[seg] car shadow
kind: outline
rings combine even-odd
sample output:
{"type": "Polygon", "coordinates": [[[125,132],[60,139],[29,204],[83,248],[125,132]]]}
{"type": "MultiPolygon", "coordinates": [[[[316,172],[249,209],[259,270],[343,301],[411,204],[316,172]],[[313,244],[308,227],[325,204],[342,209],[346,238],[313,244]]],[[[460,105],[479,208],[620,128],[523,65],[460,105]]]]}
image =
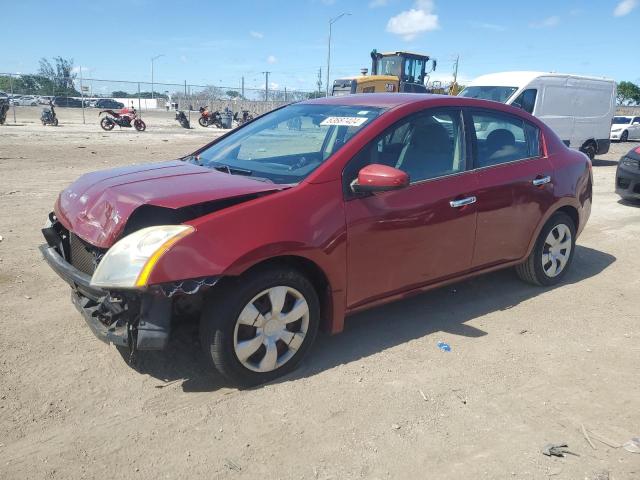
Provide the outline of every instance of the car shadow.
{"type": "Polygon", "coordinates": [[[592,160],[592,166],[597,167],[613,166],[617,166],[619,162],[617,161],[619,160],[609,160],[599,159],[595,158],[597,159],[592,160]]]}
{"type": "Polygon", "coordinates": [[[620,198],[617,203],[621,205],[632,207],[636,207],[636,208],[640,207],[640,199],[637,200],[633,199],[626,199],[620,198]]]}
{"type": "MultiPolygon", "coordinates": [[[[347,319],[344,332],[335,336],[320,334],[309,354],[296,371],[279,379],[273,383],[287,382],[309,377],[342,364],[350,363],[403,343],[440,332],[473,338],[487,336],[487,331],[465,324],[470,320],[492,312],[510,309],[522,302],[564,285],[577,283],[599,274],[616,260],[615,256],[587,247],[577,246],[572,266],[565,278],[558,286],[545,288],[528,285],[518,280],[513,269],[507,269],[484,275],[352,315],[347,319]]],[[[167,349],[157,352],[141,352],[133,368],[166,382],[183,380],[182,387],[184,392],[213,391],[228,385],[222,377],[209,369],[201,354],[196,321],[189,321],[176,325],[167,349]]]]}

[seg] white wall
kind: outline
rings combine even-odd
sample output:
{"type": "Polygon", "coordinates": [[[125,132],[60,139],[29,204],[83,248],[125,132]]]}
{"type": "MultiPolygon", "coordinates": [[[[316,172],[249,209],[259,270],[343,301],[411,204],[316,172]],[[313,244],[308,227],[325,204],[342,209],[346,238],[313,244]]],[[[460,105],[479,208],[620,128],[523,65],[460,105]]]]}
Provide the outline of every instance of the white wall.
{"type": "Polygon", "coordinates": [[[113,98],[115,100],[122,103],[126,106],[131,106],[132,102],[134,107],[138,110],[140,108],[144,110],[149,109],[154,109],[158,108],[158,99],[147,99],[143,98],[139,100],[139,102],[137,98],[113,98]]]}

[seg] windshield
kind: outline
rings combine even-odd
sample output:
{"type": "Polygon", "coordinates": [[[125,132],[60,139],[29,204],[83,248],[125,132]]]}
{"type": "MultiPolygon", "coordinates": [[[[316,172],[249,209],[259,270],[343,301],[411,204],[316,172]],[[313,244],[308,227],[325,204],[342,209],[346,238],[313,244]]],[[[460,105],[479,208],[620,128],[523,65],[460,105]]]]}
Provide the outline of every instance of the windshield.
{"type": "Polygon", "coordinates": [[[459,95],[459,96],[499,102],[504,104],[510,98],[517,89],[517,87],[499,86],[471,86],[464,89],[459,95]]]}
{"type": "Polygon", "coordinates": [[[190,160],[195,163],[232,174],[251,176],[277,183],[288,184],[300,182],[344,145],[361,129],[381,114],[383,110],[379,108],[355,106],[296,104],[275,111],[258,118],[246,126],[219,141],[190,160]]]}
{"type": "Polygon", "coordinates": [[[631,117],[614,117],[612,121],[612,124],[629,124],[631,121],[631,117]]]}
{"type": "Polygon", "coordinates": [[[382,75],[388,75],[400,77],[401,75],[402,62],[402,58],[398,56],[394,55],[395,56],[388,56],[377,59],[377,74],[382,75]]]}

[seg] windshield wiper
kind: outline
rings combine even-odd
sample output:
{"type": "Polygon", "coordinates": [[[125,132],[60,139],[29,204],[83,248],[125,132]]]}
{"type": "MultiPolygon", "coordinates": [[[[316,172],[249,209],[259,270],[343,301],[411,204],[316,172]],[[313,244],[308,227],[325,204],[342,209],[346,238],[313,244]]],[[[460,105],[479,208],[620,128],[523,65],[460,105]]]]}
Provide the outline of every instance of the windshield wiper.
{"type": "Polygon", "coordinates": [[[250,176],[254,173],[252,170],[235,167],[230,166],[226,164],[217,163],[219,164],[214,165],[213,168],[219,171],[227,173],[232,175],[237,174],[250,176]]]}

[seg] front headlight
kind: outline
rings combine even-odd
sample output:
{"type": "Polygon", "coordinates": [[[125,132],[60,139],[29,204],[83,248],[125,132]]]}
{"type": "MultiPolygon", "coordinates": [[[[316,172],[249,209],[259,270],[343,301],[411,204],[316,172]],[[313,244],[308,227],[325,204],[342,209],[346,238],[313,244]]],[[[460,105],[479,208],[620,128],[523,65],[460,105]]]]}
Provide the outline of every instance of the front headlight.
{"type": "Polygon", "coordinates": [[[624,157],[622,160],[622,164],[625,166],[635,168],[639,168],[640,166],[640,160],[629,158],[631,157],[624,157]]]}
{"type": "Polygon", "coordinates": [[[622,128],[613,128],[612,127],[611,132],[618,132],[622,130],[622,128]]]}
{"type": "Polygon", "coordinates": [[[120,240],[109,249],[100,262],[93,275],[91,281],[91,286],[106,288],[122,288],[127,289],[145,287],[151,272],[153,268],[162,255],[175,243],[180,239],[194,231],[194,227],[183,225],[167,225],[148,227],[137,231],[120,240]]]}

